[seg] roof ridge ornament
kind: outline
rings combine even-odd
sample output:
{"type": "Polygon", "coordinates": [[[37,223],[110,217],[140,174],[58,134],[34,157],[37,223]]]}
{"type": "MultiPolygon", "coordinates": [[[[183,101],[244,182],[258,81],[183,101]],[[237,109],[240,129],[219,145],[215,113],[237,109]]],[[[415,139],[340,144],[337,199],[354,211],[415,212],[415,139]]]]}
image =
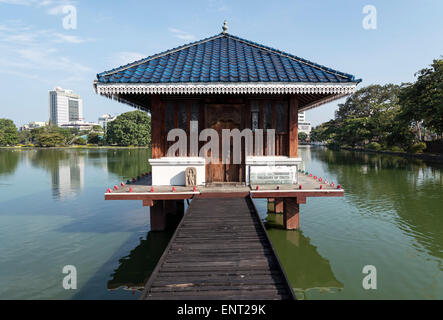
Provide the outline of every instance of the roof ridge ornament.
{"type": "Polygon", "coordinates": [[[228,29],[227,22],[225,19],[224,22],[222,29],[224,31],[221,33],[226,34],[228,29]]]}

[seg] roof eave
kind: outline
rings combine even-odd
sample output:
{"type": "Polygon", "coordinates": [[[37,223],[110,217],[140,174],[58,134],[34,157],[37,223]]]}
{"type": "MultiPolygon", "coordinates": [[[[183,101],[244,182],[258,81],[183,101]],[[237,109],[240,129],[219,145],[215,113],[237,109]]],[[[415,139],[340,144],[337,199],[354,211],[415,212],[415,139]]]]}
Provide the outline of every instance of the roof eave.
{"type": "Polygon", "coordinates": [[[342,82],[332,83],[328,82],[322,83],[298,83],[276,82],[239,82],[235,83],[223,82],[176,83],[107,83],[95,82],[94,86],[98,94],[108,95],[123,94],[218,94],[350,94],[354,92],[356,87],[359,82],[342,82]]]}

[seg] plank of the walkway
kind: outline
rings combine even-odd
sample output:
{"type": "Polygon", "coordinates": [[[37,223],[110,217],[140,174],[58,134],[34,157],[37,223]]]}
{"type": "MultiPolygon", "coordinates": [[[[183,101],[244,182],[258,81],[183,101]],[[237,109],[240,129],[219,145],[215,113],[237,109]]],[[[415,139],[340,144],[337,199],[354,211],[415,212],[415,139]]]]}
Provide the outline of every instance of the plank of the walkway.
{"type": "Polygon", "coordinates": [[[193,200],[153,273],[147,283],[141,299],[293,299],[294,295],[270,242],[262,223],[250,198],[216,199],[205,199],[199,198],[193,200]]]}

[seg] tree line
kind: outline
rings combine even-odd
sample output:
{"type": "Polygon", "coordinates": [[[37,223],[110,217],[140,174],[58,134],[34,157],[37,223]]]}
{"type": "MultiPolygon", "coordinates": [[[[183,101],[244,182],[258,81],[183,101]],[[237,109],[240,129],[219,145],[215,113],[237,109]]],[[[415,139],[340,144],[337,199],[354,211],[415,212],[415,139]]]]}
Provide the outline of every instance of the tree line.
{"type": "Polygon", "coordinates": [[[0,119],[0,146],[42,147],[57,147],[93,145],[102,146],[149,146],[151,141],[151,126],[150,117],[146,112],[138,111],[132,111],[120,115],[113,121],[107,124],[106,131],[100,126],[95,126],[90,130],[81,130],[74,128],[63,128],[53,125],[49,125],[29,130],[23,130],[19,131],[13,121],[9,119],[0,119]]]}
{"type": "Polygon", "coordinates": [[[416,73],[417,78],[414,83],[377,85],[370,85],[357,91],[342,104],[340,104],[335,118],[316,127],[311,131],[310,141],[324,142],[333,147],[365,148],[379,150],[404,151],[417,153],[424,151],[426,147],[425,140],[443,139],[443,59],[438,59],[433,61],[430,67],[421,70],[416,73]]]}

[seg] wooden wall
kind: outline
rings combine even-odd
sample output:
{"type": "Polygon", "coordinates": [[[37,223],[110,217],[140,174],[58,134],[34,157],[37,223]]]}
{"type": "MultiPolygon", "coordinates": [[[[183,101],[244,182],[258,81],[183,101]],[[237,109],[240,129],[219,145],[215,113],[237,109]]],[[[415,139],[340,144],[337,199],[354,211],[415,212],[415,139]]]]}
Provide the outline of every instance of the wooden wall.
{"type": "MultiPolygon", "coordinates": [[[[243,120],[241,129],[246,128],[251,128],[251,109],[253,105],[259,106],[259,121],[258,128],[263,129],[265,126],[265,120],[272,123],[272,128],[283,127],[283,130],[276,131],[275,154],[284,156],[298,157],[298,101],[296,96],[248,96],[242,97],[225,95],[204,97],[205,96],[161,96],[155,95],[151,97],[152,157],[157,158],[165,156],[168,149],[174,142],[168,142],[166,138],[168,133],[166,126],[167,117],[170,117],[172,112],[174,127],[179,127],[180,121],[180,111],[184,104],[186,108],[187,125],[186,129],[189,138],[189,125],[191,109],[191,105],[197,103],[199,112],[199,132],[206,128],[205,110],[205,106],[215,104],[230,104],[240,106],[243,120]],[[285,115],[280,115],[277,108],[281,108],[281,104],[284,104],[285,111],[285,115]],[[266,111],[271,105],[272,111],[269,119],[269,111],[266,111]],[[169,102],[168,113],[166,113],[166,106],[169,102]],[[268,117],[266,120],[266,112],[268,112],[268,117]]],[[[264,154],[266,154],[266,136],[264,136],[264,140],[265,147],[264,154]]],[[[199,148],[204,144],[199,143],[199,148]]],[[[189,151],[189,141],[188,143],[188,153],[189,151]]]]}

